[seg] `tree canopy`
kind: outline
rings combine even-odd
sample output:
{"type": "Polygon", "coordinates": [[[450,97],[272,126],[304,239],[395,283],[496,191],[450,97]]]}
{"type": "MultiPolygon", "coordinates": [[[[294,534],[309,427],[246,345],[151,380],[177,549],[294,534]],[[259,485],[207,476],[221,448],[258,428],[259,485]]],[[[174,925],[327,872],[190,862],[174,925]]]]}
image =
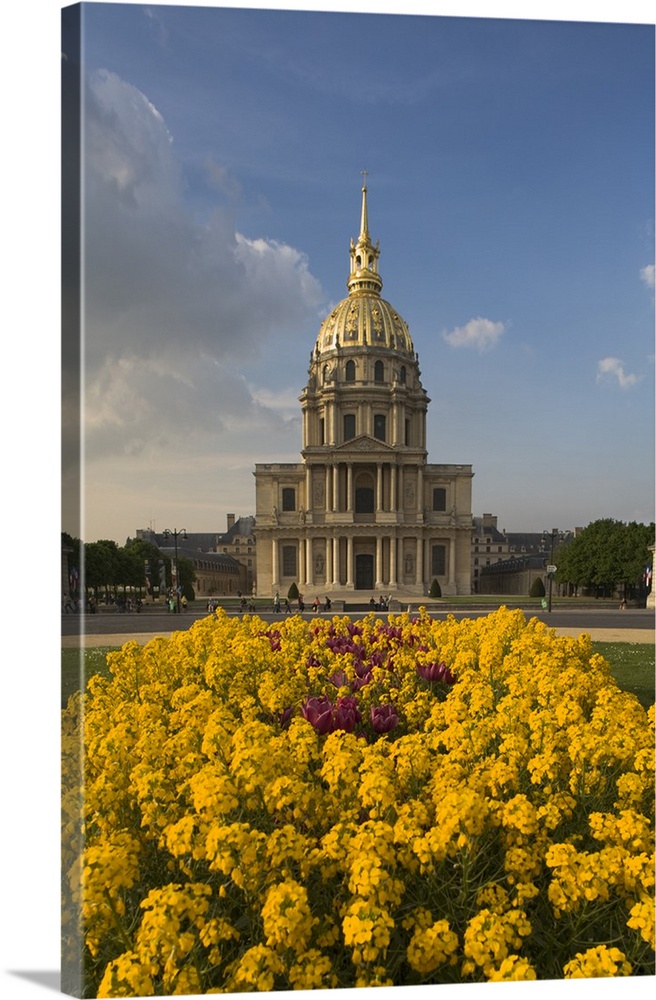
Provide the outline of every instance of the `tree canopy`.
{"type": "Polygon", "coordinates": [[[610,518],[593,521],[570,542],[556,551],[555,560],[558,568],[556,578],[560,582],[594,589],[599,593],[610,595],[618,588],[622,588],[626,596],[641,590],[645,568],[652,564],[649,547],[654,541],[654,524],[647,525],[635,522],[626,523],[610,518]]]}

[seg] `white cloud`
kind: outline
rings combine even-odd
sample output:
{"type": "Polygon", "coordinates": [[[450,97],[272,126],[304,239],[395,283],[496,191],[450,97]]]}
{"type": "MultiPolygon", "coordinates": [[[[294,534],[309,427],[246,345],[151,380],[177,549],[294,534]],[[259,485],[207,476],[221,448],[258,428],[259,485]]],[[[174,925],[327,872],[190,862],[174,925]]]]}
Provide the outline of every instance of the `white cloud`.
{"type": "MultiPolygon", "coordinates": [[[[109,455],[134,454],[150,455],[170,448],[202,449],[211,435],[217,451],[230,446],[234,425],[268,428],[284,422],[278,406],[256,396],[240,373],[260,356],[263,346],[275,340],[283,353],[314,324],[322,293],[302,251],[268,239],[248,237],[236,230],[229,211],[221,210],[201,222],[185,205],[183,180],[173,139],[162,116],[145,95],[113,73],[102,70],[88,80],[85,107],[85,193],[84,216],[85,305],[84,319],[86,460],[92,462],[109,455]]],[[[215,173],[238,197],[240,185],[216,164],[215,173]]]]}
{"type": "Polygon", "coordinates": [[[629,389],[640,380],[640,376],[633,374],[626,374],[623,363],[619,358],[609,356],[602,359],[598,362],[597,369],[597,382],[608,383],[616,379],[618,384],[621,389],[629,389]]]}
{"type": "Polygon", "coordinates": [[[453,348],[474,348],[480,351],[485,351],[496,345],[505,330],[505,325],[501,322],[495,322],[485,318],[479,317],[470,320],[463,326],[454,328],[452,331],[443,333],[443,339],[453,348]]]}
{"type": "Polygon", "coordinates": [[[640,276],[643,281],[649,288],[654,289],[656,281],[655,272],[655,264],[651,264],[644,267],[640,270],[640,276]]]}

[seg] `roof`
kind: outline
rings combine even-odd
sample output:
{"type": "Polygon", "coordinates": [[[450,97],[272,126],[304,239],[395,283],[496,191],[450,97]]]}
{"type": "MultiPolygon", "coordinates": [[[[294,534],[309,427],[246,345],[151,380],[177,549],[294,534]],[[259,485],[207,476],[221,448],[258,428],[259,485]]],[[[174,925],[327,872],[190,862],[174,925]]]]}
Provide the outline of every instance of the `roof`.
{"type": "Polygon", "coordinates": [[[235,523],[225,532],[218,535],[216,539],[217,544],[230,544],[238,537],[248,537],[253,535],[255,530],[255,517],[251,515],[246,516],[241,516],[235,520],[235,523]]]}

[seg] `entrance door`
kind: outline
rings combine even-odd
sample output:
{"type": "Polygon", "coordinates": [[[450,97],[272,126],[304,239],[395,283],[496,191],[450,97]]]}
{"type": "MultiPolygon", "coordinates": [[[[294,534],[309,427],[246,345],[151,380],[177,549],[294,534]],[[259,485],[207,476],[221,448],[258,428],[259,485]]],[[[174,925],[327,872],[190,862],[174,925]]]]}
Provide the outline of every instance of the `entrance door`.
{"type": "Polygon", "coordinates": [[[356,555],[355,560],[356,564],[355,568],[356,572],[355,588],[358,590],[372,590],[374,585],[374,555],[362,553],[356,555]]]}

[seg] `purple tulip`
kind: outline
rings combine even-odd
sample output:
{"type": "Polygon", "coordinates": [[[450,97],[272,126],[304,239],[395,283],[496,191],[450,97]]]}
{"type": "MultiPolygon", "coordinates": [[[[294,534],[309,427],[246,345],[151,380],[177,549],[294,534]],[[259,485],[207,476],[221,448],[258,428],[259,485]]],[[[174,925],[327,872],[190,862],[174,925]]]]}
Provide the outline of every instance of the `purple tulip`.
{"type": "Polygon", "coordinates": [[[343,670],[339,670],[334,673],[329,679],[334,686],[338,688],[348,685],[349,681],[347,674],[343,670]]]}
{"type": "Polygon", "coordinates": [[[334,723],[334,728],[343,730],[349,733],[353,732],[358,724],[361,720],[361,715],[355,698],[349,696],[338,699],[334,723]]]}
{"type": "Polygon", "coordinates": [[[417,674],[423,679],[431,683],[442,681],[449,685],[455,684],[455,678],[444,662],[428,664],[418,664],[416,668],[417,674]]]}
{"type": "Polygon", "coordinates": [[[320,735],[325,735],[333,731],[334,726],[333,713],[334,706],[327,696],[323,695],[320,697],[307,697],[301,708],[302,715],[313,727],[320,735]]]}
{"type": "Polygon", "coordinates": [[[393,705],[389,704],[371,707],[371,725],[375,733],[382,734],[389,732],[397,726],[399,722],[399,718],[393,705]]]}
{"type": "Polygon", "coordinates": [[[293,712],[292,707],[286,707],[283,711],[280,716],[280,722],[281,728],[285,729],[288,728],[293,712]]]}
{"type": "Polygon", "coordinates": [[[367,684],[372,680],[372,675],[371,671],[367,671],[363,676],[356,676],[351,684],[351,687],[354,692],[359,690],[367,684]]]}

